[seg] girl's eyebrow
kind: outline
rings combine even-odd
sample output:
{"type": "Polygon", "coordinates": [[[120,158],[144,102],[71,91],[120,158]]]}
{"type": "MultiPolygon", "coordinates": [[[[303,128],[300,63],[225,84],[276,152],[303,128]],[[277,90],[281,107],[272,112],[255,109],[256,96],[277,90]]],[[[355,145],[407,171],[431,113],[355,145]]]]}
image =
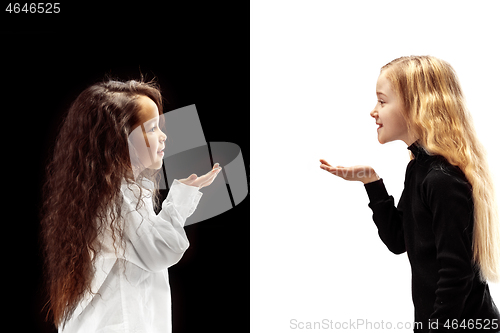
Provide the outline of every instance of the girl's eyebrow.
{"type": "Polygon", "coordinates": [[[376,94],[379,95],[385,95],[383,96],[387,97],[387,95],[381,92],[378,92],[377,90],[376,94]]]}

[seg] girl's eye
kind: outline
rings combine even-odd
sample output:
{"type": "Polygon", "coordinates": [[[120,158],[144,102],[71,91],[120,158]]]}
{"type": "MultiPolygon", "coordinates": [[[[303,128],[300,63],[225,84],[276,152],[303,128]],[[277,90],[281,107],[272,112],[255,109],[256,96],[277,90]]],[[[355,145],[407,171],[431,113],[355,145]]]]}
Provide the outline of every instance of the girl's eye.
{"type": "Polygon", "coordinates": [[[379,102],[381,105],[385,104],[385,102],[381,100],[379,100],[379,102]]]}
{"type": "Polygon", "coordinates": [[[148,131],[150,132],[154,132],[156,130],[156,126],[155,126],[148,131]]]}

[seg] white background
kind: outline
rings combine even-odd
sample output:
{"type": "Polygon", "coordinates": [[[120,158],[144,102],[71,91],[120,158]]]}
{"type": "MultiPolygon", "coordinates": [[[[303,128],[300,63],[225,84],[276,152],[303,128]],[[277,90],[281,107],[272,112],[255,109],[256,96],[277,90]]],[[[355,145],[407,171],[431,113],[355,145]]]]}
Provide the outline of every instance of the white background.
{"type": "MultiPolygon", "coordinates": [[[[379,238],[368,207],[368,197],[361,183],[344,181],[320,169],[318,159],[323,158],[333,165],[371,164],[383,179],[390,194],[398,201],[403,187],[404,175],[409,156],[404,142],[397,142],[380,145],[377,140],[375,120],[368,115],[376,103],[375,86],[380,67],[402,55],[432,55],[448,61],[457,71],[481,140],[488,150],[490,166],[496,176],[500,178],[500,159],[497,155],[500,83],[500,38],[499,1],[289,1],[251,1],[251,332],[292,332],[301,330],[291,328],[290,320],[310,322],[326,319],[336,322],[363,319],[373,322],[413,322],[410,282],[410,268],[406,254],[396,256],[388,250],[379,238]]],[[[500,305],[500,285],[490,285],[494,299],[500,305]]],[[[500,181],[495,182],[500,193],[500,181]]]]}

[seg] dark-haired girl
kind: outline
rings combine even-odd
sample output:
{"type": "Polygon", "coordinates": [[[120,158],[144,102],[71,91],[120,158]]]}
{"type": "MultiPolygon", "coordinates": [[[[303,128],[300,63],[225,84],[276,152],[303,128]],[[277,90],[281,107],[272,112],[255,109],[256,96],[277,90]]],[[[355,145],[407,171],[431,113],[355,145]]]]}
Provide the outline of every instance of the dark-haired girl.
{"type": "Polygon", "coordinates": [[[167,197],[162,203],[160,212],[156,214],[152,205],[158,194],[155,183],[156,170],[161,169],[166,136],[160,129],[162,110],[162,98],[158,87],[152,83],[110,81],[93,85],[82,92],[72,104],[64,121],[57,139],[52,160],[47,169],[42,218],[42,230],[49,301],[48,305],[49,313],[60,332],[171,332],[170,292],[167,269],[178,262],[189,245],[184,229],[185,220],[194,212],[202,195],[198,188],[210,185],[221,169],[217,164],[205,175],[198,177],[194,174],[185,179],[174,180],[167,197]]]}

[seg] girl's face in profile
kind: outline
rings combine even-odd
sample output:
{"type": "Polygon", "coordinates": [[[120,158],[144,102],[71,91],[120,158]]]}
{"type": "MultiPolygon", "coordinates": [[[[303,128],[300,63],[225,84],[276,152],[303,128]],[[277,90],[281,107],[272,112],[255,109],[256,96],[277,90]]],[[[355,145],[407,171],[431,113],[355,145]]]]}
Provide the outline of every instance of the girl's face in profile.
{"type": "Polygon", "coordinates": [[[135,153],[140,161],[131,162],[137,166],[138,162],[141,168],[159,169],[162,165],[165,146],[165,142],[167,137],[160,129],[159,124],[159,114],[157,105],[149,98],[145,96],[140,96],[137,101],[141,108],[140,114],[139,112],[142,123],[133,130],[129,137],[131,143],[134,149],[130,149],[135,151],[135,153]]]}
{"type": "Polygon", "coordinates": [[[377,130],[378,135],[378,139],[381,144],[397,140],[402,140],[409,146],[415,141],[409,136],[407,125],[402,113],[404,107],[402,102],[393,89],[391,84],[382,71],[377,81],[376,92],[378,100],[375,108],[370,114],[376,121],[379,126],[377,130]]]}

